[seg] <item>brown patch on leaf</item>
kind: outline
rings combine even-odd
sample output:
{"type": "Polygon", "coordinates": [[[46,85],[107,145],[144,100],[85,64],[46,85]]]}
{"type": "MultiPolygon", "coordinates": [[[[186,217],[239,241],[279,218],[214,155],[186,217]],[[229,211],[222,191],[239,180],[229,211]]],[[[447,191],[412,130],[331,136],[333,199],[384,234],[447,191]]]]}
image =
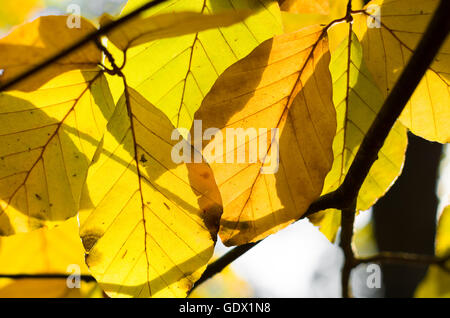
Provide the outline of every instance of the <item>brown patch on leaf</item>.
{"type": "Polygon", "coordinates": [[[93,247],[97,242],[103,235],[103,232],[96,230],[89,230],[81,234],[82,243],[87,253],[88,252],[89,253],[93,247]]]}

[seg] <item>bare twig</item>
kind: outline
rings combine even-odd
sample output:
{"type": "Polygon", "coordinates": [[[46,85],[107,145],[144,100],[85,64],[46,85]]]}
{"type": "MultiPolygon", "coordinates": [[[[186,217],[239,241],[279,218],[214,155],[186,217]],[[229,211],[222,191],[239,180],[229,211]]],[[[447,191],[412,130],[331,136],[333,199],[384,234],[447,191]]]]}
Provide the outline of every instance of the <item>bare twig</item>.
{"type": "Polygon", "coordinates": [[[444,257],[439,257],[432,255],[428,255],[416,254],[400,252],[382,252],[378,254],[373,256],[362,258],[355,258],[355,266],[365,263],[386,263],[395,264],[418,265],[418,266],[425,265],[436,265],[440,267],[444,270],[450,272],[450,267],[447,266],[447,264],[450,260],[450,254],[444,257]]]}
{"type": "Polygon", "coordinates": [[[191,292],[198,286],[216,274],[220,272],[227,266],[233,262],[242,255],[262,241],[257,242],[243,245],[234,248],[218,259],[210,264],[209,264],[207,268],[199,280],[195,284],[191,291],[191,292]]]}
{"type": "Polygon", "coordinates": [[[351,293],[349,284],[351,272],[355,265],[355,259],[352,247],[352,243],[354,224],[356,209],[356,198],[354,202],[350,208],[342,209],[341,218],[341,227],[340,246],[344,254],[344,265],[342,271],[341,281],[342,289],[342,298],[349,298],[351,293]]]}
{"type": "MultiPolygon", "coordinates": [[[[0,274],[0,278],[17,279],[66,279],[70,277],[70,275],[68,274],[0,274]]],[[[94,282],[96,281],[94,277],[89,275],[80,275],[80,280],[87,282],[94,282]]]]}

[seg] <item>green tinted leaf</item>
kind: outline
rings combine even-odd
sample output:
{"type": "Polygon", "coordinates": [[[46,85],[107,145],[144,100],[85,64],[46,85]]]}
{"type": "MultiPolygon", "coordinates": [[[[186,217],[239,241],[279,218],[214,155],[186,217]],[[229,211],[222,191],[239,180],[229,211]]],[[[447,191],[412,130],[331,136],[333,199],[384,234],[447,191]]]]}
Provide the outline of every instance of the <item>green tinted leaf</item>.
{"type": "MultiPolygon", "coordinates": [[[[383,103],[383,97],[377,86],[373,83],[372,77],[364,63],[362,55],[362,49],[358,39],[355,34],[351,32],[351,40],[347,37],[332,54],[330,69],[333,80],[333,99],[337,115],[337,132],[333,144],[334,160],[332,169],[326,178],[323,193],[328,193],[336,189],[341,185],[362,141],[383,103]]],[[[369,174],[363,184],[357,200],[357,211],[363,211],[369,209],[379,198],[385,194],[401,172],[404,160],[407,143],[406,129],[399,124],[396,124],[387,139],[379,154],[379,157],[370,170],[369,174]]],[[[310,218],[332,242],[334,240],[340,224],[340,215],[338,211],[327,210],[315,215],[310,218]]]]}

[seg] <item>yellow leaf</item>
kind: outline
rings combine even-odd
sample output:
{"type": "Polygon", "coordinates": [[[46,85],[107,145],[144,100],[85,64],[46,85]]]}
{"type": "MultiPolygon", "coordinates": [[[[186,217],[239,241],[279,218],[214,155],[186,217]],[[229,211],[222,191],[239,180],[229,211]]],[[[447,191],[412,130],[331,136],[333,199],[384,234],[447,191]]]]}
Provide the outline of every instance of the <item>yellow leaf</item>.
{"type": "Polygon", "coordinates": [[[133,89],[127,87],[125,94],[120,100],[108,125],[99,156],[90,168],[81,205],[80,218],[80,234],[87,253],[86,261],[94,276],[108,295],[114,297],[185,297],[192,285],[200,276],[213,253],[221,212],[220,196],[209,168],[206,164],[175,164],[170,154],[175,143],[171,139],[173,126],[164,114],[149,103],[133,89]]]}
{"type": "MultiPolygon", "coordinates": [[[[384,101],[380,91],[374,82],[363,60],[362,49],[358,39],[353,32],[349,33],[350,24],[346,24],[348,34],[351,34],[351,38],[347,37],[331,55],[330,69],[333,80],[333,100],[337,115],[337,132],[333,142],[333,149],[334,157],[333,166],[325,181],[323,192],[325,194],[337,189],[342,183],[362,141],[382,106],[384,101]]],[[[397,123],[389,135],[379,153],[378,159],[371,168],[367,177],[362,186],[357,199],[357,211],[368,210],[380,197],[384,195],[400,174],[403,166],[407,144],[407,138],[406,129],[397,123]]],[[[319,225],[321,230],[330,241],[334,241],[340,225],[340,212],[333,210],[326,210],[310,217],[314,224],[319,225]]]]}
{"type": "MultiPolygon", "coordinates": [[[[209,29],[229,26],[236,23],[241,22],[250,16],[252,12],[248,11],[229,11],[216,14],[204,14],[196,12],[181,12],[165,13],[144,18],[140,18],[134,19],[118,28],[107,34],[108,38],[118,48],[124,51],[132,47],[162,38],[169,38],[203,31],[209,29]]],[[[112,22],[112,18],[108,15],[104,15],[100,20],[100,24],[104,26],[112,22]]]]}
{"type": "Polygon", "coordinates": [[[26,279],[15,280],[2,288],[0,288],[0,298],[100,298],[104,295],[95,282],[82,283],[81,288],[68,288],[66,284],[66,279],[44,279],[40,278],[36,279],[30,279],[26,278],[26,279]]]}
{"type": "MultiPolygon", "coordinates": [[[[67,17],[63,16],[45,16],[37,19],[32,22],[22,25],[16,28],[7,36],[0,40],[0,70],[4,71],[0,78],[0,84],[4,83],[12,79],[56,54],[97,29],[88,21],[84,19],[81,20],[81,28],[75,28],[71,29],[67,27],[67,17]]],[[[37,89],[50,79],[69,70],[80,69],[91,69],[101,62],[101,53],[95,44],[91,43],[61,59],[27,79],[14,86],[14,89],[26,91],[32,91],[37,89]]]]}
{"type": "MultiPolygon", "coordinates": [[[[286,0],[281,4],[283,24],[285,28],[285,32],[291,32],[309,25],[318,24],[327,25],[333,20],[345,17],[346,13],[348,0],[317,0],[313,1],[307,0],[286,0]]],[[[363,2],[360,0],[352,0],[352,9],[357,10],[363,8],[363,2]]],[[[330,37],[330,50],[333,51],[334,49],[333,43],[330,37]]],[[[348,35],[343,33],[340,37],[339,42],[348,35]]]]}
{"type": "Polygon", "coordinates": [[[76,218],[71,218],[58,227],[51,229],[41,229],[28,233],[17,234],[13,236],[0,238],[0,274],[66,274],[69,265],[74,264],[79,266],[82,274],[90,274],[84,262],[84,250],[78,235],[78,227],[76,218]]]}
{"type": "Polygon", "coordinates": [[[247,57],[227,69],[204,100],[195,118],[203,121],[203,128],[220,128],[224,146],[229,142],[234,148],[216,149],[216,153],[233,154],[241,150],[252,152],[249,140],[255,145],[258,138],[258,160],[247,160],[243,163],[233,163],[219,155],[209,161],[222,196],[224,207],[224,212],[221,223],[220,236],[226,245],[235,245],[259,240],[279,230],[301,217],[310,205],[321,193],[324,179],[332,164],[332,142],[336,129],[336,116],[332,102],[331,78],[328,70],[329,56],[326,34],[320,26],[312,26],[294,33],[278,36],[261,44],[247,57]],[[227,140],[226,128],[243,128],[241,138],[234,144],[234,137],[227,140]],[[269,130],[266,135],[252,136],[250,132],[265,128],[269,130]],[[279,128],[279,143],[271,132],[272,128],[279,128]],[[279,166],[277,159],[279,148],[279,166]]]}
{"type": "MultiPolygon", "coordinates": [[[[313,0],[315,1],[307,0],[284,0],[280,6],[281,10],[296,13],[315,13],[323,15],[330,15],[330,0],[313,0]]],[[[340,2],[342,1],[334,1],[334,3],[340,2]]]]}
{"type": "Polygon", "coordinates": [[[42,0],[22,0],[20,1],[2,1],[0,8],[0,28],[8,27],[19,24],[23,22],[30,17],[31,14],[42,8],[42,0]]]}
{"type": "MultiPolygon", "coordinates": [[[[366,7],[377,5],[381,7],[380,22],[380,28],[375,27],[367,28],[368,19],[375,26],[373,19],[362,13],[355,16],[354,29],[361,41],[367,66],[384,95],[388,95],[399,77],[423,34],[439,2],[438,0],[392,0],[388,1],[380,0],[373,0],[366,7]]],[[[450,96],[449,83],[450,77],[449,73],[450,65],[450,40],[447,40],[412,96],[400,118],[401,122],[415,134],[432,141],[437,141],[443,143],[450,142],[450,96]]]]}
{"type": "MultiPolygon", "coordinates": [[[[244,21],[225,28],[217,28],[173,38],[157,40],[134,47],[128,50],[126,54],[126,62],[123,72],[127,78],[128,84],[141,94],[145,98],[167,115],[175,127],[191,128],[193,115],[220,74],[228,67],[247,55],[260,43],[282,32],[281,20],[278,5],[275,0],[232,0],[228,1],[220,0],[171,0],[147,12],[145,18],[160,14],[189,11],[204,14],[219,14],[233,10],[246,10],[251,9],[255,13],[244,21]]],[[[142,0],[129,0],[124,12],[127,13],[147,1],[142,0]]],[[[121,53],[116,51],[115,56],[121,57],[121,53]]],[[[111,45],[110,50],[114,51],[111,45]]]]}
{"type": "Polygon", "coordinates": [[[11,235],[16,233],[25,232],[44,226],[54,226],[77,213],[79,201],[88,166],[94,155],[114,106],[105,78],[97,69],[82,71],[71,71],[57,77],[48,82],[38,90],[29,93],[14,91],[0,94],[0,235],[11,235]]]}
{"type": "MultiPolygon", "coordinates": [[[[24,275],[54,274],[71,275],[76,265],[81,275],[90,275],[84,261],[84,250],[78,235],[77,219],[73,218],[63,223],[60,227],[49,230],[42,229],[29,233],[0,238],[0,274],[7,275],[26,274],[24,275]]],[[[81,288],[69,289],[65,278],[27,278],[15,279],[1,278],[0,283],[0,298],[49,298],[72,297],[101,297],[101,292],[95,282],[81,282],[81,288]]]]}
{"type": "Polygon", "coordinates": [[[248,298],[253,296],[253,292],[251,288],[247,282],[238,275],[236,273],[229,265],[219,273],[205,282],[198,286],[189,296],[191,298],[248,298]]]}
{"type": "MultiPolygon", "coordinates": [[[[435,265],[431,265],[423,281],[419,285],[415,293],[415,297],[424,298],[434,298],[438,297],[443,298],[450,298],[450,273],[435,265]]],[[[450,254],[450,206],[447,206],[441,214],[437,228],[436,239],[436,256],[441,257],[445,257],[450,254]]]]}

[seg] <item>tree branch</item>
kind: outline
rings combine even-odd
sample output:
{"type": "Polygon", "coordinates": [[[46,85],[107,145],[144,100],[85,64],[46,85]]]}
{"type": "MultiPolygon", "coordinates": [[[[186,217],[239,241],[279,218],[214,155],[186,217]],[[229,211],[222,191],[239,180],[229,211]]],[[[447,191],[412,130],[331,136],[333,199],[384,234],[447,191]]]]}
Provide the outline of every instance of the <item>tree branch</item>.
{"type": "Polygon", "coordinates": [[[200,279],[196,282],[190,292],[191,292],[198,286],[216,274],[220,272],[226,267],[233,262],[242,255],[262,241],[258,241],[258,242],[246,244],[244,245],[238,246],[234,248],[215,261],[208,265],[207,269],[205,271],[202,275],[200,279]]]}
{"type": "Polygon", "coordinates": [[[341,215],[341,227],[340,246],[344,254],[344,265],[342,271],[341,281],[342,291],[342,298],[350,298],[351,293],[349,284],[351,272],[355,265],[355,259],[352,247],[352,241],[354,229],[354,224],[356,209],[356,198],[354,202],[350,208],[343,209],[341,215]]]}
{"type": "MultiPolygon", "coordinates": [[[[17,279],[66,279],[70,277],[70,274],[0,274],[0,278],[17,279]]],[[[80,275],[80,279],[83,281],[88,282],[96,282],[95,278],[93,276],[87,275],[80,275]]],[[[71,275],[75,276],[74,274],[71,275]]]]}
{"type": "MultiPolygon", "coordinates": [[[[337,190],[320,197],[314,202],[299,220],[320,211],[332,208],[343,210],[349,208],[356,199],[363,183],[368,174],[371,167],[377,159],[378,153],[394,124],[400,115],[417,86],[434,59],[445,40],[450,30],[450,19],[446,16],[450,9],[450,0],[441,0],[425,32],[412,56],[397,82],[389,95],[364,138],[343,182],[337,190]]],[[[209,265],[199,282],[203,282],[212,277],[249,250],[259,242],[239,246],[209,265]]]]}
{"type": "Polygon", "coordinates": [[[56,62],[60,59],[81,48],[92,41],[96,41],[102,36],[108,33],[123,24],[127,22],[131,19],[137,16],[143,12],[168,0],[154,0],[145,4],[119,19],[108,24],[100,28],[96,31],[89,34],[80,40],[60,52],[34,67],[13,79],[4,84],[0,86],[0,92],[4,91],[8,89],[45,68],[52,64],[56,62]]]}
{"type": "Polygon", "coordinates": [[[408,253],[400,252],[382,252],[376,255],[364,258],[355,258],[355,266],[365,263],[386,263],[395,264],[418,265],[436,265],[449,272],[450,272],[450,268],[445,265],[450,261],[450,254],[444,257],[439,257],[432,255],[425,255],[408,253]]]}

